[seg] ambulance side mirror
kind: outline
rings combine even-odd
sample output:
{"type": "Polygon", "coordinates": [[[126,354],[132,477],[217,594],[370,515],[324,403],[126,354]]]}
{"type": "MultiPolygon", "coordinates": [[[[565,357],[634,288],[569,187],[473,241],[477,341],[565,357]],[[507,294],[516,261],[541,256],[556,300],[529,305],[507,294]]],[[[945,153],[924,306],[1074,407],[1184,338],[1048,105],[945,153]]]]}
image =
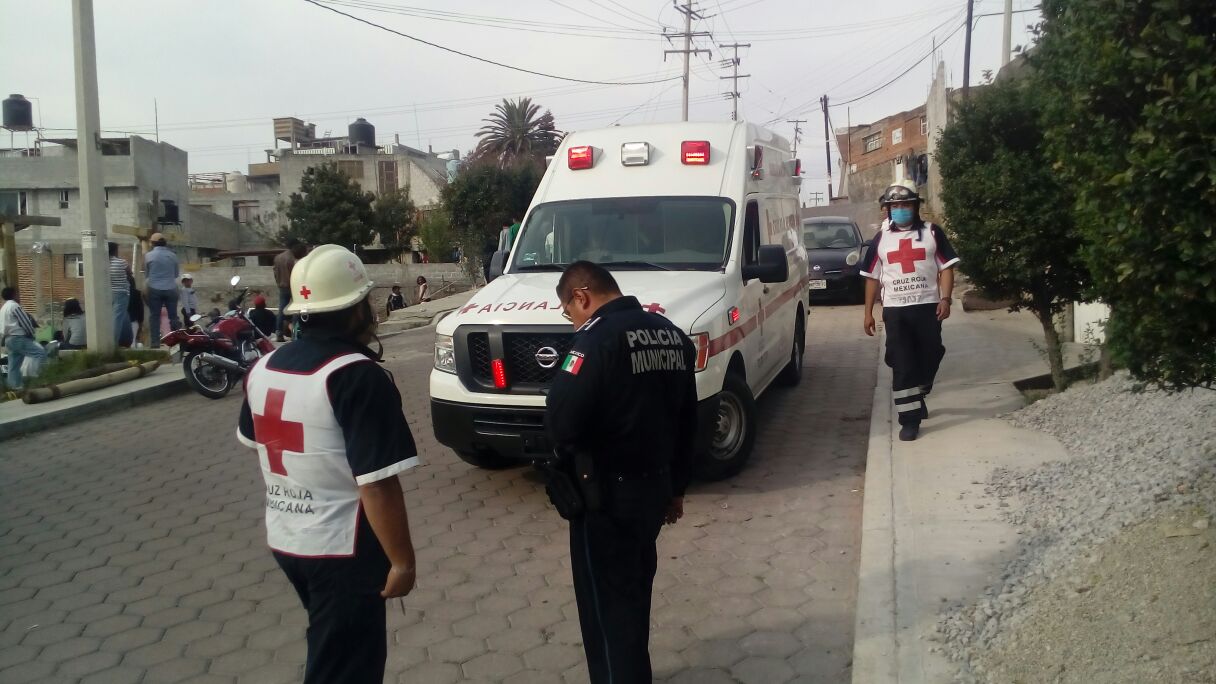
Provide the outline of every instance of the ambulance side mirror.
{"type": "Polygon", "coordinates": [[[505,269],[505,263],[509,254],[508,252],[500,250],[493,253],[491,258],[488,278],[488,282],[493,280],[502,275],[505,269]]]}
{"type": "Polygon", "coordinates": [[[782,245],[761,245],[758,250],[757,263],[743,265],[742,274],[744,282],[754,279],[758,279],[763,283],[775,283],[787,281],[789,274],[789,269],[785,249],[782,245]]]}

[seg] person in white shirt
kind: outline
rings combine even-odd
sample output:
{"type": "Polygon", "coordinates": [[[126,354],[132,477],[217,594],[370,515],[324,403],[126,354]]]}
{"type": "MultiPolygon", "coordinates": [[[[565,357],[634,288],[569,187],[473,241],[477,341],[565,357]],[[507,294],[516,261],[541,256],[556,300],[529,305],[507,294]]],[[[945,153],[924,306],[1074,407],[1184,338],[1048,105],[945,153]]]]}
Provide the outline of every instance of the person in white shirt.
{"type": "Polygon", "coordinates": [[[181,276],[180,298],[180,302],[182,309],[182,320],[184,325],[189,325],[192,316],[198,312],[198,301],[195,289],[193,287],[193,278],[191,273],[186,273],[181,276]]]}
{"type": "Polygon", "coordinates": [[[8,353],[7,385],[11,391],[18,392],[23,388],[23,364],[30,359],[29,377],[37,376],[47,355],[45,349],[34,340],[37,323],[22,308],[19,302],[19,293],[16,287],[5,287],[0,292],[3,303],[0,307],[0,338],[8,353]]]}

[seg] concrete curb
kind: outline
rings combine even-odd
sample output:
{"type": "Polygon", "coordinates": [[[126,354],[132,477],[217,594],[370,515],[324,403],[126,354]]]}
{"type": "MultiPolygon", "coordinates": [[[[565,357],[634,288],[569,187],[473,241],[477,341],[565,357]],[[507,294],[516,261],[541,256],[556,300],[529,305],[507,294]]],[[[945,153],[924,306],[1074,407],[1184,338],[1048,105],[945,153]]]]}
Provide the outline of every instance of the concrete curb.
{"type": "Polygon", "coordinates": [[[885,328],[880,338],[865,475],[858,590],[854,634],[853,672],[852,683],[857,684],[873,684],[899,681],[898,648],[896,621],[894,502],[894,491],[892,479],[893,434],[892,407],[890,399],[891,370],[882,360],[886,341],[885,328]]]}
{"type": "Polygon", "coordinates": [[[155,401],[189,391],[189,385],[181,374],[180,365],[170,365],[163,370],[177,372],[177,379],[118,395],[99,396],[94,400],[31,416],[17,418],[0,424],[0,442],[23,435],[55,427],[61,427],[90,418],[115,412],[155,401]]]}

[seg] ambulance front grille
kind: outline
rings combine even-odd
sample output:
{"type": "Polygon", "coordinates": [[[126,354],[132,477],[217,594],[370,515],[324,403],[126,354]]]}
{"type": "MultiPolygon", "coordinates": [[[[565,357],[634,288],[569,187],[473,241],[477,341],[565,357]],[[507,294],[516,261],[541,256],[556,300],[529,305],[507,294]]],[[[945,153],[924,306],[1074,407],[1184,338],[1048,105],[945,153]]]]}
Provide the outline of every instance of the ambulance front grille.
{"type": "Polygon", "coordinates": [[[474,378],[480,382],[492,385],[491,358],[488,333],[482,332],[476,332],[468,334],[467,339],[470,360],[474,378]]]}
{"type": "Polygon", "coordinates": [[[563,359],[572,345],[572,333],[503,333],[503,341],[508,380],[512,385],[521,384],[547,385],[551,383],[563,359]],[[549,368],[542,367],[537,360],[537,351],[547,347],[557,352],[557,361],[549,368]]]}

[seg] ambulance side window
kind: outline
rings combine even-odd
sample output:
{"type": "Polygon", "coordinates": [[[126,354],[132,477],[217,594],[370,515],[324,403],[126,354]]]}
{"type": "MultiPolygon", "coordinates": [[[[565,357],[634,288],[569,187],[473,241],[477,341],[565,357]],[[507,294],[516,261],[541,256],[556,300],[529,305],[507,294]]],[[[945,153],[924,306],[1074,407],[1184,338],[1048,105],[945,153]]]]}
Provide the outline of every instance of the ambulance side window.
{"type": "Polygon", "coordinates": [[[746,207],[745,222],[742,245],[742,264],[747,265],[753,265],[758,263],[758,250],[761,243],[760,238],[760,231],[759,210],[757,202],[753,200],[748,202],[746,207]]]}

